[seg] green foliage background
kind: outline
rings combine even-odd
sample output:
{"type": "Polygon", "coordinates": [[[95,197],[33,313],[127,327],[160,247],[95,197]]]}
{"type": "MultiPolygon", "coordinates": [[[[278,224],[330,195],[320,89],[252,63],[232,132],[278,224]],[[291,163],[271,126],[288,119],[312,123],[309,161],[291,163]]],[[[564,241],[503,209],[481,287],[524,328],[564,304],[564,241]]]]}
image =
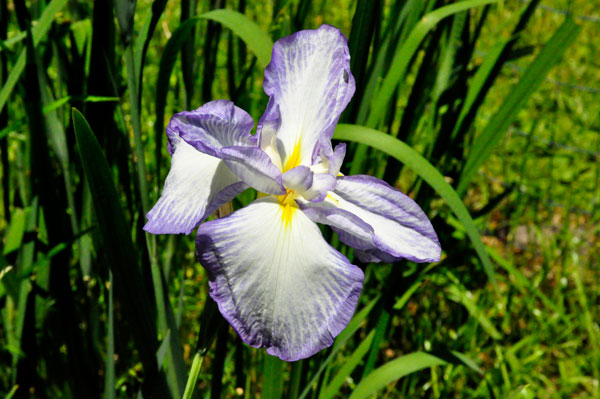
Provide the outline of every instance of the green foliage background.
{"type": "MultiPolygon", "coordinates": [[[[0,163],[2,193],[0,211],[0,394],[7,398],[374,398],[600,398],[600,338],[598,326],[600,231],[600,66],[595,57],[599,50],[600,15],[594,2],[579,0],[508,1],[478,0],[281,0],[249,2],[244,0],[96,0],[0,0],[0,163]],[[438,264],[360,264],[367,277],[355,317],[330,348],[300,362],[286,363],[243,344],[207,298],[207,274],[195,258],[193,236],[154,236],[143,234],[144,214],[157,199],[170,164],[163,131],[171,114],[220,98],[231,99],[258,120],[268,101],[262,90],[262,76],[273,41],[301,29],[315,28],[324,22],[336,26],[347,35],[358,89],[333,137],[350,143],[344,173],[377,175],[413,197],[430,216],[442,242],[443,258],[438,264]]],[[[332,244],[353,260],[353,254],[326,228],[322,231],[332,244]]],[[[234,210],[252,201],[257,193],[249,189],[233,205],[234,210]]]]}

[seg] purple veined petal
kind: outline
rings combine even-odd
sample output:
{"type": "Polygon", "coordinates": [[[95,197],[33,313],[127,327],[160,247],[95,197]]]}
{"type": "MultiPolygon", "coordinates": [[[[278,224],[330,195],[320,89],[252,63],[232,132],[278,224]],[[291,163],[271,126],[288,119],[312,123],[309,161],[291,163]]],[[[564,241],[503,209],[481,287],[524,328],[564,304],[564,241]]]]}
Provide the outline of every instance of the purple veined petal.
{"type": "Polygon", "coordinates": [[[346,244],[358,249],[367,250],[374,248],[373,238],[374,230],[372,227],[357,216],[345,210],[338,208],[330,201],[315,204],[315,203],[303,201],[298,201],[299,206],[306,215],[314,222],[328,225],[342,232],[350,232],[347,237],[347,240],[341,240],[346,244]]]}
{"type": "Polygon", "coordinates": [[[220,151],[221,147],[240,146],[256,146],[257,142],[256,137],[250,134],[254,122],[248,113],[234,105],[230,100],[216,100],[205,104],[196,110],[177,113],[170,121],[167,128],[167,134],[170,140],[180,138],[184,140],[199,151],[215,157],[220,157],[220,151]]]}
{"type": "Polygon", "coordinates": [[[304,30],[279,40],[274,44],[271,61],[265,70],[264,91],[271,97],[272,105],[267,110],[267,116],[262,118],[261,122],[272,121],[276,116],[273,107],[277,104],[280,117],[280,124],[277,134],[277,145],[284,165],[300,145],[300,165],[311,165],[316,155],[314,151],[318,141],[323,137],[330,140],[340,115],[350,100],[355,90],[355,82],[350,70],[350,57],[346,38],[337,28],[323,24],[318,30],[304,30]]]}
{"type": "Polygon", "coordinates": [[[250,186],[261,192],[270,194],[279,195],[285,194],[286,191],[282,184],[282,177],[281,172],[272,162],[267,154],[257,147],[234,146],[220,149],[221,157],[230,170],[243,181],[250,186]]]}
{"type": "Polygon", "coordinates": [[[330,141],[319,140],[320,141],[314,151],[318,151],[318,155],[310,169],[317,173],[328,173],[333,176],[338,176],[346,153],[346,143],[340,143],[332,150],[330,141]]]}
{"type": "Polygon", "coordinates": [[[286,172],[282,175],[283,183],[286,188],[302,193],[303,193],[311,188],[313,184],[314,173],[310,169],[309,167],[301,165],[290,170],[286,172]]]}
{"type": "Polygon", "coordinates": [[[210,281],[210,295],[217,303],[221,312],[245,342],[251,346],[267,348],[267,353],[287,361],[292,361],[308,357],[333,343],[333,338],[345,328],[355,309],[364,278],[362,271],[329,245],[323,238],[317,226],[299,208],[282,206],[274,197],[264,197],[226,217],[205,223],[199,227],[197,239],[197,252],[201,263],[208,270],[210,281]]]}
{"type": "MultiPolygon", "coordinates": [[[[339,177],[334,192],[328,196],[328,200],[334,203],[336,207],[353,214],[367,223],[374,229],[373,240],[374,248],[356,247],[386,262],[392,262],[403,258],[417,262],[432,262],[439,261],[441,253],[441,248],[436,234],[427,216],[415,202],[409,197],[380,180],[370,176],[359,175],[355,176],[339,177]]],[[[341,226],[333,226],[339,231],[341,240],[345,242],[354,239],[353,231],[346,230],[341,226]]]]}
{"type": "Polygon", "coordinates": [[[144,227],[145,231],[155,234],[173,234],[182,233],[189,234],[203,219],[207,217],[223,204],[229,201],[248,187],[235,176],[221,160],[198,151],[183,140],[175,141],[176,137],[172,137],[173,152],[170,171],[166,179],[162,194],[156,204],[146,215],[148,220],[144,227]]]}

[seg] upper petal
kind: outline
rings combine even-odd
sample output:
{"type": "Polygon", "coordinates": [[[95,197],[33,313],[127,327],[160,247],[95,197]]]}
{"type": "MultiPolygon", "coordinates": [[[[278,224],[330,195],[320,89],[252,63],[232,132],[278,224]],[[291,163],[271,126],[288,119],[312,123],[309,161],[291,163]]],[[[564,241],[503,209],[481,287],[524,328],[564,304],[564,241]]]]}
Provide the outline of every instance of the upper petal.
{"type": "Polygon", "coordinates": [[[199,222],[211,214],[220,206],[234,197],[248,187],[236,177],[220,159],[200,152],[182,140],[172,137],[172,156],[171,167],[160,198],[154,206],[147,214],[148,221],[144,227],[146,231],[156,234],[174,233],[183,233],[188,234],[196,227],[199,222]]]}
{"type": "Polygon", "coordinates": [[[178,113],[171,119],[167,128],[168,138],[179,137],[198,150],[215,157],[220,157],[220,151],[221,147],[238,146],[256,146],[257,140],[250,132],[254,123],[250,115],[230,101],[226,100],[214,100],[193,111],[186,111],[178,113]]]}
{"type": "Polygon", "coordinates": [[[362,286],[364,276],[361,270],[348,262],[344,256],[327,244],[316,225],[298,208],[282,206],[273,197],[264,197],[225,218],[204,223],[199,227],[197,239],[197,250],[200,261],[207,268],[210,278],[210,295],[218,304],[221,312],[245,342],[254,347],[266,347],[268,353],[289,361],[305,358],[332,344],[334,338],[346,326],[354,311],[362,286]]]}
{"type": "Polygon", "coordinates": [[[377,178],[364,175],[338,177],[338,185],[323,204],[303,204],[303,207],[319,206],[322,208],[319,221],[330,225],[338,232],[341,241],[362,251],[361,258],[373,261],[382,260],[388,262],[393,262],[404,258],[416,262],[431,262],[440,260],[441,249],[437,236],[427,216],[412,199],[377,178]],[[368,224],[373,230],[370,240],[365,234],[366,230],[354,217],[368,224]],[[323,213],[330,215],[328,219],[323,218],[323,213]]]}
{"type": "Polygon", "coordinates": [[[314,161],[316,144],[322,136],[327,140],[331,139],[333,132],[341,113],[349,102],[355,90],[355,82],[350,70],[350,57],[346,38],[339,30],[331,26],[324,25],[316,30],[304,30],[279,40],[274,44],[271,61],[265,71],[264,91],[272,98],[260,123],[277,126],[276,119],[280,118],[277,134],[277,148],[284,164],[292,155],[296,146],[300,144],[300,164],[309,165],[314,161]]]}

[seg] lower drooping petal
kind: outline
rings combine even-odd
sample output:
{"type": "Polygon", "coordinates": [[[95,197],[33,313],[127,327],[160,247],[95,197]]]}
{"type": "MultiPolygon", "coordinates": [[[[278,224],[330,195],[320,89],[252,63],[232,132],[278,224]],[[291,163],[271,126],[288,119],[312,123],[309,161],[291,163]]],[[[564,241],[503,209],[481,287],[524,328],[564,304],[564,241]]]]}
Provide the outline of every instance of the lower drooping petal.
{"type": "Polygon", "coordinates": [[[154,234],[172,234],[183,233],[188,234],[196,227],[199,222],[208,216],[223,204],[229,201],[248,187],[235,176],[220,159],[205,154],[200,152],[182,140],[177,141],[173,140],[173,151],[171,165],[161,196],[155,205],[147,214],[148,223],[144,226],[144,230],[154,234]]]}
{"type": "Polygon", "coordinates": [[[245,342],[254,347],[266,347],[269,354],[291,361],[307,357],[332,344],[333,338],[343,330],[353,314],[362,286],[364,276],[361,270],[352,264],[324,240],[318,227],[298,208],[280,205],[274,197],[264,197],[225,218],[204,223],[198,228],[197,245],[198,257],[210,276],[210,295],[218,304],[221,312],[245,342]]]}

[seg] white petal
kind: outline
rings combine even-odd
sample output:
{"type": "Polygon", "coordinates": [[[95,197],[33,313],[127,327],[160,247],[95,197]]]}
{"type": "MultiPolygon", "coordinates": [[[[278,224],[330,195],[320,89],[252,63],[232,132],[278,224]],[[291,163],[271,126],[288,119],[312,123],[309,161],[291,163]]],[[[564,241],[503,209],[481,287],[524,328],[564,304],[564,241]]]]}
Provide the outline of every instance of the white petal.
{"type": "Polygon", "coordinates": [[[260,124],[278,125],[274,121],[280,118],[280,126],[278,126],[276,146],[282,159],[283,172],[299,165],[311,165],[315,148],[319,140],[330,141],[335,125],[353,94],[355,89],[355,83],[350,70],[350,57],[346,38],[339,30],[331,26],[324,25],[316,30],[304,30],[279,40],[274,44],[271,62],[265,70],[264,90],[271,98],[260,124]]]}
{"type": "Polygon", "coordinates": [[[148,221],[144,227],[146,231],[156,234],[173,233],[182,233],[189,234],[197,225],[200,221],[208,216],[224,203],[230,200],[246,188],[248,187],[236,177],[221,160],[198,151],[193,147],[182,140],[172,140],[174,149],[170,170],[165,183],[161,197],[147,215],[148,221]]]}
{"type": "Polygon", "coordinates": [[[199,259],[209,272],[211,297],[218,303],[221,312],[245,342],[254,347],[266,347],[268,353],[289,361],[307,357],[332,344],[334,338],[347,324],[353,314],[362,286],[364,274],[324,240],[317,226],[300,209],[283,206],[273,197],[264,197],[227,217],[202,224],[198,229],[197,248],[199,259]]]}

